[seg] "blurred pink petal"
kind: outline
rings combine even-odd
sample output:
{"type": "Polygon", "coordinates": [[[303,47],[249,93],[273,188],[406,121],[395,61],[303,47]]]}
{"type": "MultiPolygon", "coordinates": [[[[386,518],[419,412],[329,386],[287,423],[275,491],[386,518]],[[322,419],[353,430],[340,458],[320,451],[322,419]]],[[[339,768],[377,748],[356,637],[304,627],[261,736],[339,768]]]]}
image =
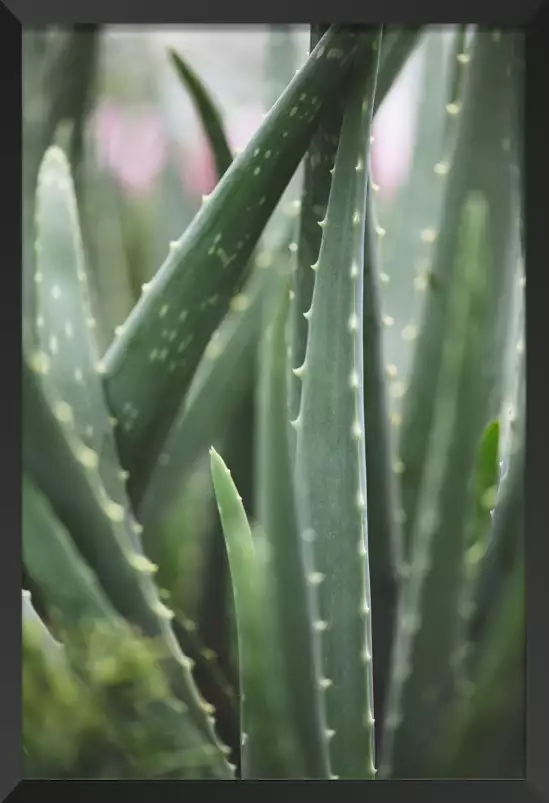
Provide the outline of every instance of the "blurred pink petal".
{"type": "Polygon", "coordinates": [[[160,119],[156,112],[152,110],[129,112],[108,102],[100,107],[96,115],[96,134],[98,145],[98,160],[131,194],[141,194],[149,191],[166,163],[168,154],[168,145],[167,138],[160,119]]]}
{"type": "Polygon", "coordinates": [[[108,168],[111,162],[111,143],[119,138],[119,132],[123,124],[123,110],[113,102],[108,100],[102,100],[95,111],[93,122],[96,148],[96,156],[99,166],[104,168],[108,168]]]}
{"type": "Polygon", "coordinates": [[[192,148],[184,148],[181,169],[181,180],[186,190],[195,198],[199,198],[210,193],[217,183],[217,179],[215,163],[209,144],[204,135],[192,148]]]}
{"type": "Polygon", "coordinates": [[[373,129],[374,141],[372,147],[372,171],[374,180],[380,187],[380,193],[390,199],[407,178],[413,152],[416,121],[417,70],[406,69],[383,102],[374,120],[373,129]]]}

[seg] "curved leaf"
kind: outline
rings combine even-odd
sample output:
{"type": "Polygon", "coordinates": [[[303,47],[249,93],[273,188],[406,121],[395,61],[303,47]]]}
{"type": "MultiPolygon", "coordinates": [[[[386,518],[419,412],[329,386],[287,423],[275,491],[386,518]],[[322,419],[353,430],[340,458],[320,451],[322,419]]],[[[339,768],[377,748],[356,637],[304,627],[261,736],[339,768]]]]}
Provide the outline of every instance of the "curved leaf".
{"type": "Polygon", "coordinates": [[[299,164],[326,104],[337,92],[352,63],[369,45],[370,35],[358,29],[334,26],[328,31],[272,109],[245,150],[234,162],[181,239],[172,245],[169,256],[130,315],[121,333],[105,356],[105,386],[111,411],[120,421],[117,437],[122,464],[130,473],[129,486],[133,501],[140,499],[163,443],[210,338],[227,311],[230,301],[243,279],[252,251],[281,195],[299,164]]]}
{"type": "Polygon", "coordinates": [[[189,93],[200,117],[203,126],[210,142],[215,161],[217,174],[219,180],[231,165],[233,158],[226,136],[221,115],[208,91],[198,76],[179,54],[170,49],[170,57],[179,77],[189,93]]]}

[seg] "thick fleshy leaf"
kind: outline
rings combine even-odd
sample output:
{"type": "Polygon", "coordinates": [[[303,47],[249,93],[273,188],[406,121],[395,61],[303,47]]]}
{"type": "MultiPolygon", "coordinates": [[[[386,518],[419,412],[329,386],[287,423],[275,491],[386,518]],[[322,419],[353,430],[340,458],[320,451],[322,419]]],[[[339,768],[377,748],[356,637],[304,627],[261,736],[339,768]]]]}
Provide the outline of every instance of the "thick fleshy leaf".
{"type": "Polygon", "coordinates": [[[210,338],[226,313],[231,299],[243,281],[249,258],[269,218],[298,165],[318,124],[322,109],[337,93],[355,58],[361,56],[370,45],[370,34],[360,29],[332,26],[269,113],[243,153],[235,160],[180,240],[172,244],[169,256],[152,280],[126,322],[120,335],[107,353],[104,364],[106,391],[112,413],[121,422],[117,434],[122,466],[130,472],[130,490],[134,502],[142,495],[148,478],[210,338]]]}
{"type": "Polygon", "coordinates": [[[287,418],[286,327],[290,306],[288,293],[264,300],[264,317],[266,329],[260,351],[259,367],[257,449],[257,516],[268,547],[268,576],[275,612],[277,645],[276,659],[280,669],[280,683],[301,776],[307,778],[329,778],[328,746],[321,686],[321,671],[319,635],[315,630],[315,583],[318,578],[303,553],[297,515],[287,418]]]}
{"type": "Polygon", "coordinates": [[[170,51],[171,60],[182,82],[188,91],[199,115],[212,149],[215,161],[218,179],[222,177],[231,164],[233,159],[224,128],[221,114],[216,106],[207,89],[198,76],[180,55],[174,51],[170,51]]]}
{"type": "Polygon", "coordinates": [[[129,527],[138,528],[135,522],[129,522],[122,507],[109,498],[97,469],[96,456],[80,440],[77,433],[65,424],[65,405],[57,399],[51,408],[42,385],[43,362],[30,354],[23,359],[23,460],[25,471],[48,500],[60,522],[70,534],[78,550],[96,576],[114,609],[147,636],[158,639],[165,652],[165,666],[174,694],[186,704],[198,728],[218,750],[218,769],[220,776],[229,778],[233,775],[223,755],[224,749],[219,742],[207,713],[207,707],[194,684],[188,659],[182,654],[170,625],[171,613],[162,603],[151,575],[156,568],[137,551],[129,527]]]}
{"type": "Polygon", "coordinates": [[[269,645],[273,632],[260,556],[238,491],[222,458],[212,447],[210,451],[213,484],[227,551],[235,605],[241,697],[242,779],[283,778],[287,767],[284,754],[286,746],[281,734],[280,721],[273,678],[275,667],[269,663],[269,645]]]}
{"type": "Polygon", "coordinates": [[[374,731],[370,585],[367,532],[362,339],[362,296],[370,134],[380,38],[379,28],[372,32],[370,51],[356,76],[346,106],[329,199],[318,260],[313,267],[315,278],[311,308],[306,314],[310,322],[304,364],[295,370],[303,382],[299,415],[293,423],[297,433],[295,465],[301,535],[315,568],[321,619],[313,624],[321,636],[322,665],[327,724],[331,736],[329,748],[332,777],[374,779],[374,731]]]}

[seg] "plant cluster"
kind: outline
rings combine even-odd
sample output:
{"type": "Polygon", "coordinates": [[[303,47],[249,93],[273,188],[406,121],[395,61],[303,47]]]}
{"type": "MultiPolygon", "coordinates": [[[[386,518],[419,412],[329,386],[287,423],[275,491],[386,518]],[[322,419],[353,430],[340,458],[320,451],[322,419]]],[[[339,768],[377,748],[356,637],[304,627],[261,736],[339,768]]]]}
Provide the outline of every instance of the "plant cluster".
{"type": "MultiPolygon", "coordinates": [[[[371,168],[372,120],[409,58],[434,33],[428,30],[312,25],[310,55],[283,90],[244,151],[233,157],[218,110],[198,77],[179,55],[172,54],[173,65],[194,102],[214,152],[219,183],[170,250],[103,355],[97,335],[98,326],[82,196],[82,127],[99,34],[66,34],[48,63],[57,78],[47,92],[29,68],[26,86],[46,123],[25,122],[23,373],[23,678],[24,748],[27,777],[366,779],[521,775],[523,742],[524,560],[523,556],[524,346],[512,324],[522,316],[521,35],[466,27],[453,30],[438,153],[418,134],[424,170],[413,170],[406,214],[395,214],[392,260],[414,271],[424,302],[401,412],[391,412],[383,327],[393,322],[383,311],[384,246],[393,236],[381,227],[371,168]],[[219,521],[198,582],[206,604],[224,613],[210,639],[175,599],[180,571],[193,572],[172,557],[183,553],[165,540],[165,519],[177,503],[178,534],[184,542],[199,516],[186,494],[206,458],[219,521]],[[280,201],[303,163],[303,182],[291,219],[280,213],[280,201]],[[440,200],[438,214],[415,230],[414,205],[431,194],[440,200]],[[509,397],[515,406],[510,428],[506,416],[509,397]],[[275,222],[278,234],[268,245],[266,234],[275,222]]],[[[46,46],[28,38],[35,54],[46,46]]]]}

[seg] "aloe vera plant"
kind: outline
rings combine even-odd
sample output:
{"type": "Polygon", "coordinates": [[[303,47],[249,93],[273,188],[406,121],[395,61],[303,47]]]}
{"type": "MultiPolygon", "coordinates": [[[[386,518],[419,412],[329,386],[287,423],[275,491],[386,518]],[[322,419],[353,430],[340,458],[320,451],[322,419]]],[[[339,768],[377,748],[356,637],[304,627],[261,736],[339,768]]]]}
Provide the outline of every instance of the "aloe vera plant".
{"type": "Polygon", "coordinates": [[[227,172],[182,238],[172,244],[169,257],[156,275],[105,358],[105,387],[111,409],[120,422],[118,444],[122,462],[130,473],[132,495],[138,498],[148,475],[147,456],[154,460],[184,392],[212,333],[220,321],[238,285],[254,246],[285,186],[295,171],[323,105],[323,99],[336,92],[354,59],[367,44],[364,34],[350,30],[331,29],[271,111],[256,135],[227,172]],[[161,417],[157,415],[160,399],[165,411],[161,417]],[[138,450],[140,459],[132,463],[138,450]]]}
{"type": "Polygon", "coordinates": [[[26,258],[23,318],[23,623],[24,749],[27,776],[368,780],[409,777],[492,776],[505,768],[512,739],[522,732],[523,585],[524,348],[507,329],[508,316],[522,306],[520,238],[522,219],[519,127],[521,56],[519,34],[456,28],[450,48],[442,49],[436,30],[371,26],[311,26],[309,54],[296,74],[271,51],[276,72],[269,112],[243,152],[232,154],[221,115],[192,66],[180,53],[167,55],[194,103],[214,156],[218,182],[103,353],[90,292],[89,251],[82,229],[95,223],[74,188],[74,170],[50,127],[31,155],[38,165],[24,230],[34,237],[33,259],[26,258]],[[441,91],[427,93],[414,168],[383,232],[370,149],[374,116],[415,49],[424,48],[428,77],[441,91]],[[429,255],[423,314],[415,341],[399,441],[390,408],[384,320],[386,254],[403,282],[392,298],[413,284],[414,261],[429,255]],[[285,216],[281,200],[299,186],[299,165],[305,166],[297,215],[285,216]],[[516,398],[517,419],[505,436],[505,404],[516,398]],[[412,213],[430,218],[428,236],[418,237],[412,213]],[[178,589],[181,559],[193,589],[178,589]],[[203,488],[198,502],[187,502],[194,481],[203,488]],[[422,191],[424,204],[410,203],[422,191]]]}
{"type": "Polygon", "coordinates": [[[402,595],[401,636],[396,639],[393,685],[394,698],[386,729],[394,734],[395,770],[407,774],[418,764],[413,752],[421,746],[412,722],[418,717],[436,729],[433,708],[440,704],[445,671],[454,656],[459,578],[455,571],[463,550],[464,518],[470,505],[469,478],[473,472],[475,448],[491,416],[499,414],[502,402],[502,372],[505,350],[505,326],[509,313],[517,251],[517,195],[515,163],[510,152],[516,146],[513,95],[515,41],[476,34],[454,163],[463,160],[463,171],[452,170],[433,268],[433,281],[416,352],[416,362],[407,396],[400,457],[406,522],[412,533],[409,578],[402,595]],[[498,96],[490,95],[492,106],[491,124],[499,120],[498,149],[480,169],[476,165],[479,129],[487,137],[482,91],[500,79],[498,96]],[[428,381],[437,383],[427,399],[428,381]],[[461,295],[462,310],[452,312],[461,295]],[[442,616],[441,605],[449,605],[442,616]]]}

